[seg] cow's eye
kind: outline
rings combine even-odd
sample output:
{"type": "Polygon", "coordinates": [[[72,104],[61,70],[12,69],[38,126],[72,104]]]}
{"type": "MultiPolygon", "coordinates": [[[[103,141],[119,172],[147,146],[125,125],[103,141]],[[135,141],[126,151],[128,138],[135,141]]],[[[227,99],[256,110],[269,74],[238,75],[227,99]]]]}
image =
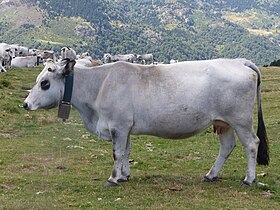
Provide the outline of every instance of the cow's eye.
{"type": "Polygon", "coordinates": [[[45,80],[41,81],[41,86],[42,90],[46,90],[50,88],[50,84],[49,80],[45,80]]]}

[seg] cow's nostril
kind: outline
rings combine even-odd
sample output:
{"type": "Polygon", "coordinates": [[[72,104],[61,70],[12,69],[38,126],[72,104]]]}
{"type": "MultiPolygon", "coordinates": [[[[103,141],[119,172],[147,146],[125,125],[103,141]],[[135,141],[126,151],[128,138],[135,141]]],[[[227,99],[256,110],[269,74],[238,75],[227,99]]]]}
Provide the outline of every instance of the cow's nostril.
{"type": "Polygon", "coordinates": [[[28,103],[24,102],[23,104],[23,108],[27,110],[30,109],[28,107],[28,103]]]}

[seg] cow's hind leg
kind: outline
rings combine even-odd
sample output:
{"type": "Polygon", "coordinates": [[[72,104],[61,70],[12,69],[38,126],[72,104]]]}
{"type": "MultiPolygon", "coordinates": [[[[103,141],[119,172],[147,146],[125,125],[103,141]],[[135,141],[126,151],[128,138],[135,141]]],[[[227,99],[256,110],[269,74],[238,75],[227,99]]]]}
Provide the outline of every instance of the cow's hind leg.
{"type": "Polygon", "coordinates": [[[224,163],[229,156],[236,145],[236,142],[232,128],[229,127],[227,130],[220,134],[219,133],[220,144],[220,148],[219,153],[214,164],[204,178],[205,181],[215,181],[217,178],[218,174],[222,167],[224,163]]]}
{"type": "Polygon", "coordinates": [[[110,131],[112,139],[113,147],[113,152],[114,164],[111,176],[109,178],[107,181],[106,186],[114,186],[118,184],[118,182],[123,181],[127,181],[130,174],[129,164],[130,142],[127,132],[122,132],[118,129],[112,128],[110,131]]]}
{"type": "Polygon", "coordinates": [[[256,162],[257,154],[258,150],[259,140],[255,133],[254,132],[252,126],[249,130],[247,126],[243,126],[238,129],[236,129],[237,134],[243,146],[244,146],[248,161],[247,171],[246,176],[243,182],[245,185],[249,185],[250,186],[255,180],[256,162]]]}

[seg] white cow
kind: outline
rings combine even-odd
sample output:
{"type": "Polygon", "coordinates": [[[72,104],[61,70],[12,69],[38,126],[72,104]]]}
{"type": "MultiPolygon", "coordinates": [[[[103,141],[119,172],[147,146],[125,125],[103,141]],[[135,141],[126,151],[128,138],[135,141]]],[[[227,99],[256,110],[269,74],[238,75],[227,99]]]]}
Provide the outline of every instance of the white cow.
{"type": "Polygon", "coordinates": [[[68,47],[64,47],[62,48],[61,49],[61,59],[64,59],[69,58],[71,60],[75,60],[77,58],[76,51],[73,49],[68,47]]]}
{"type": "Polygon", "coordinates": [[[11,63],[12,57],[13,59],[16,55],[16,51],[14,47],[12,47],[9,45],[5,43],[0,43],[0,72],[6,72],[6,69],[4,67],[6,64],[8,68],[11,68],[11,63]]]}
{"type": "Polygon", "coordinates": [[[37,54],[38,49],[36,49],[32,48],[34,49],[29,49],[28,51],[28,55],[31,56],[37,56],[38,52],[37,54]]]}
{"type": "Polygon", "coordinates": [[[18,56],[22,56],[22,57],[30,55],[29,54],[29,48],[24,46],[19,46],[18,51],[18,56]]]}
{"type": "Polygon", "coordinates": [[[18,56],[19,56],[19,45],[17,44],[9,44],[9,46],[13,52],[13,54],[12,58],[14,58],[18,56]]]}
{"type": "Polygon", "coordinates": [[[180,61],[172,59],[170,60],[170,64],[178,63],[180,61]]]}
{"type": "Polygon", "coordinates": [[[123,54],[112,55],[108,53],[105,53],[102,59],[103,63],[109,63],[119,61],[124,61],[132,63],[135,61],[136,61],[136,56],[133,54],[127,54],[121,55],[123,54]]]}
{"type": "Polygon", "coordinates": [[[60,63],[51,63],[45,67],[41,74],[37,78],[37,82],[24,102],[23,107],[28,110],[46,109],[57,107],[62,100],[65,89],[65,78],[74,74],[73,90],[71,103],[79,112],[87,129],[94,134],[107,141],[112,141],[114,162],[112,173],[107,182],[107,186],[113,186],[122,181],[127,181],[130,174],[129,160],[130,148],[130,134],[137,134],[152,135],[172,139],[185,138],[190,137],[203,131],[210,126],[213,125],[220,138],[220,151],[214,164],[204,179],[208,181],[214,181],[226,160],[236,145],[235,132],[244,147],[248,160],[248,166],[244,184],[251,185],[255,180],[256,163],[267,165],[269,161],[267,140],[261,105],[261,78],[259,69],[250,61],[243,59],[215,59],[217,60],[193,61],[181,62],[174,64],[166,64],[149,66],[120,62],[89,68],[74,69],[75,61],[64,60],[60,63]],[[253,120],[254,106],[256,99],[258,103],[258,131],[256,135],[253,129],[253,120]]]}
{"type": "Polygon", "coordinates": [[[29,48],[24,46],[21,46],[17,44],[11,44],[13,45],[8,45],[15,50],[15,57],[22,56],[28,56],[29,54],[29,48]]]}
{"type": "Polygon", "coordinates": [[[136,58],[137,63],[140,63],[145,65],[146,64],[150,64],[154,63],[154,58],[153,54],[143,54],[141,55],[137,55],[136,58]]]}
{"type": "Polygon", "coordinates": [[[82,57],[90,56],[90,53],[89,52],[85,52],[81,54],[81,58],[82,57]]]}
{"type": "Polygon", "coordinates": [[[18,68],[31,68],[36,66],[37,62],[37,56],[26,56],[22,57],[17,57],[12,59],[11,63],[11,67],[18,68]]]}
{"type": "Polygon", "coordinates": [[[46,62],[47,59],[52,59],[54,61],[58,60],[56,58],[55,52],[52,50],[36,50],[36,55],[42,59],[44,63],[45,62],[46,62]]]}
{"type": "Polygon", "coordinates": [[[86,58],[80,58],[82,59],[77,59],[76,62],[76,67],[81,67],[79,68],[86,67],[91,67],[95,66],[102,65],[102,61],[98,60],[94,60],[86,58]]]}

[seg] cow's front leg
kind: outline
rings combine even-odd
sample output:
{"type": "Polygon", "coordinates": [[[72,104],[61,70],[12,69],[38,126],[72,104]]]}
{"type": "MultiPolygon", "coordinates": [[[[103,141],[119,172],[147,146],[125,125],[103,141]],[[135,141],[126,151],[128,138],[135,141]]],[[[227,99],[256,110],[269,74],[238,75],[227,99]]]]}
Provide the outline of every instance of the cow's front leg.
{"type": "Polygon", "coordinates": [[[120,132],[120,130],[114,128],[109,130],[112,138],[113,148],[113,152],[114,164],[111,176],[109,178],[107,181],[106,186],[114,186],[118,184],[118,182],[123,181],[127,181],[130,174],[129,163],[129,155],[130,151],[126,151],[130,149],[130,143],[127,132],[120,132]]]}
{"type": "MultiPolygon", "coordinates": [[[[6,70],[2,64],[0,64],[0,72],[6,72],[6,70]]],[[[1,59],[0,61],[1,63],[1,59]]]]}
{"type": "Polygon", "coordinates": [[[129,163],[130,149],[130,138],[127,138],[126,147],[124,156],[122,166],[121,172],[122,176],[118,181],[119,182],[124,182],[128,181],[128,179],[130,175],[130,167],[129,163]]]}

